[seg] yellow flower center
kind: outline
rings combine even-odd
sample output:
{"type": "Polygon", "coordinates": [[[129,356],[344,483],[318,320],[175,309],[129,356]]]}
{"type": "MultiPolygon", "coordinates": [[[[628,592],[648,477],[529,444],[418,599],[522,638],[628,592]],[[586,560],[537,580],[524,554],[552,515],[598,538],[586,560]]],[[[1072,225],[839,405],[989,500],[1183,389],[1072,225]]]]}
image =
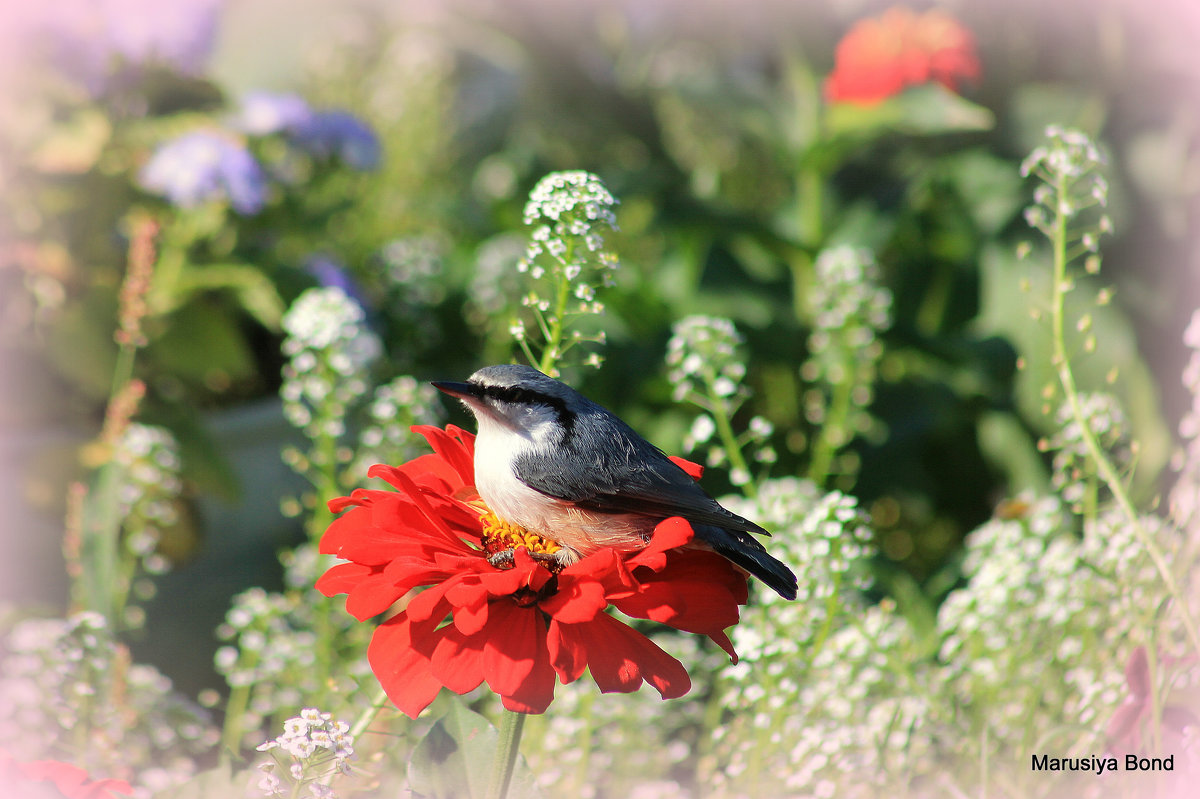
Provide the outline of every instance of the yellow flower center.
{"type": "Polygon", "coordinates": [[[485,552],[489,555],[508,550],[514,550],[519,547],[524,547],[532,554],[554,554],[562,548],[559,544],[517,525],[502,520],[489,510],[481,514],[480,519],[482,526],[482,541],[485,552]]]}

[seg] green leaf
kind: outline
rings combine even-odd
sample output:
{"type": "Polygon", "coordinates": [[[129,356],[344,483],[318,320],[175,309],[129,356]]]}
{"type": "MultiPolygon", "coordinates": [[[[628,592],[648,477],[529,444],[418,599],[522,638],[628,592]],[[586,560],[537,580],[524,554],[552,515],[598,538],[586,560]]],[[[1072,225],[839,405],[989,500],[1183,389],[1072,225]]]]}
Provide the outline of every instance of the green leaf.
{"type": "MultiPolygon", "coordinates": [[[[414,796],[426,799],[484,799],[492,776],[493,762],[499,739],[499,733],[486,718],[472,711],[460,701],[452,701],[447,713],[437,721],[413,751],[408,768],[409,784],[414,796]]],[[[520,758],[515,768],[509,792],[509,797],[539,797],[532,773],[520,758]]]]}
{"type": "Polygon", "coordinates": [[[186,269],[180,276],[175,287],[183,299],[202,291],[229,290],[236,296],[242,308],[267,328],[273,330],[279,329],[285,306],[283,301],[271,280],[258,269],[248,264],[231,263],[193,266],[186,269]]]}
{"type": "Polygon", "coordinates": [[[973,149],[942,156],[939,160],[939,166],[960,196],[965,200],[970,214],[976,226],[985,234],[994,235],[1004,228],[1021,209],[1026,199],[1023,182],[1014,163],[997,157],[981,149],[973,149]]]}
{"type": "Polygon", "coordinates": [[[938,84],[928,84],[909,89],[884,101],[870,105],[844,102],[832,104],[828,109],[827,126],[830,133],[836,136],[875,136],[890,132],[896,132],[914,135],[931,135],[955,132],[989,130],[994,126],[994,116],[991,111],[968,100],[938,84]]]}
{"type": "Polygon", "coordinates": [[[230,309],[210,300],[186,304],[170,317],[167,328],[159,336],[153,337],[145,353],[158,372],[218,392],[239,381],[251,380],[255,375],[256,361],[244,337],[235,313],[230,309]]]}

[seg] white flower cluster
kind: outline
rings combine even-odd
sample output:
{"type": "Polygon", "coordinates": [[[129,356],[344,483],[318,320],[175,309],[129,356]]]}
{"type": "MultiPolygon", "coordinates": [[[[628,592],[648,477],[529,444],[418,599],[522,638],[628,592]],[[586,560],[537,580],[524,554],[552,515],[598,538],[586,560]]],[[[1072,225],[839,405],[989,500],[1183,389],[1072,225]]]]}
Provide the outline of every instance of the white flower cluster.
{"type": "Polygon", "coordinates": [[[382,345],[378,337],[366,327],[364,310],[339,287],[308,289],[294,302],[283,318],[283,328],[287,334],[282,351],[290,360],[283,370],[284,382],[281,391],[286,417],[311,439],[341,437],[345,431],[344,419],[349,406],[366,392],[368,371],[382,354],[382,345]]]}
{"type": "Polygon", "coordinates": [[[178,445],[173,435],[165,428],[130,422],[115,443],[113,450],[113,464],[119,468],[117,495],[120,516],[124,521],[124,543],[131,555],[139,559],[148,574],[162,574],[170,568],[170,562],[157,551],[164,532],[179,522],[177,503],[182,486],[180,478],[181,464],[178,445]]]}
{"type": "Polygon", "coordinates": [[[413,307],[428,307],[440,303],[445,297],[446,285],[443,262],[445,246],[432,235],[393,239],[381,249],[380,256],[386,269],[390,284],[398,289],[406,304],[413,307]]]}
{"type": "Polygon", "coordinates": [[[928,711],[909,686],[898,680],[890,662],[911,646],[904,621],[885,607],[867,607],[860,594],[869,584],[867,560],[873,552],[866,518],[854,498],[836,491],[825,493],[811,482],[788,477],[763,482],[754,501],[730,497],[721,500],[730,509],[757,519],[772,532],[771,553],[794,566],[800,581],[797,601],[787,602],[765,592],[756,597],[757,612],[748,614],[730,633],[742,661],[723,672],[731,682],[724,699],[735,720],[714,732],[714,743],[726,764],[717,773],[717,782],[729,789],[758,785],[763,796],[869,795],[900,771],[885,772],[885,767],[904,765],[905,752],[923,758],[928,736],[922,731],[928,711]]]}
{"type": "Polygon", "coordinates": [[[219,732],[202,708],[173,692],[171,681],[153,667],[130,662],[128,651],[118,643],[101,615],[88,612],[61,619],[31,619],[16,623],[5,636],[0,671],[0,731],[8,754],[23,761],[56,756],[99,774],[130,774],[136,797],[167,795],[195,774],[198,760],[208,754],[219,738],[219,732]]]}
{"type": "Polygon", "coordinates": [[[413,425],[438,425],[444,418],[443,406],[437,399],[437,392],[430,384],[420,382],[410,376],[402,375],[376,388],[366,409],[367,421],[359,436],[354,472],[361,478],[365,479],[367,468],[376,463],[399,463],[409,460],[424,451],[423,441],[420,447],[410,429],[413,425]]]}
{"type": "Polygon", "coordinates": [[[763,592],[755,598],[764,611],[748,615],[730,632],[743,662],[730,672],[736,680],[757,680],[760,661],[798,659],[810,651],[828,631],[843,623],[847,612],[857,613],[863,605],[859,593],[870,585],[865,562],[873,552],[867,520],[854,497],[837,491],[823,492],[810,481],[789,477],[763,481],[754,500],[733,496],[722,498],[721,503],[735,512],[754,519],[771,531],[770,548],[774,556],[793,566],[799,577],[798,599],[789,603],[772,592],[763,592]]]}
{"type": "MultiPolygon", "coordinates": [[[[1045,131],[1048,143],[1035,148],[1021,164],[1020,170],[1023,177],[1036,176],[1043,182],[1034,192],[1034,204],[1025,210],[1025,219],[1029,225],[1051,238],[1057,217],[1074,218],[1087,209],[1106,207],[1110,185],[1098,171],[1106,162],[1098,147],[1087,135],[1079,131],[1051,125],[1045,131]]],[[[1111,219],[1102,213],[1095,221],[1072,233],[1072,244],[1079,244],[1083,251],[1095,253],[1099,250],[1099,236],[1112,232],[1111,219]]]]}
{"type": "Polygon", "coordinates": [[[740,351],[745,342],[730,319],[699,315],[693,315],[681,319],[672,326],[672,335],[668,342],[666,360],[669,369],[668,378],[673,387],[673,397],[677,402],[688,401],[704,406],[712,402],[713,397],[725,399],[744,398],[748,392],[743,383],[747,370],[740,351]]]}
{"type": "MultiPolygon", "coordinates": [[[[1048,439],[1047,446],[1056,452],[1053,459],[1052,487],[1077,513],[1082,511],[1090,492],[1097,499],[1100,481],[1096,475],[1092,457],[1084,441],[1083,431],[1075,418],[1070,404],[1064,401],[1056,416],[1058,426],[1055,433],[1048,439]]],[[[1083,416],[1091,433],[1102,450],[1120,467],[1129,462],[1128,423],[1117,399],[1110,394],[1098,392],[1080,394],[1078,398],[1083,416]]]]}
{"type": "Polygon", "coordinates": [[[801,369],[801,376],[812,388],[805,396],[805,417],[814,425],[823,425],[830,416],[832,397],[844,396],[849,400],[848,418],[836,420],[839,426],[835,447],[840,447],[869,425],[865,409],[871,404],[877,365],[883,350],[878,334],[891,326],[892,292],[882,285],[880,270],[870,250],[844,245],[821,251],[815,262],[815,275],[809,301],[812,311],[813,329],[808,340],[809,357],[801,369]]]}
{"type": "MultiPolygon", "coordinates": [[[[254,730],[266,719],[327,689],[320,684],[315,666],[317,658],[316,613],[328,611],[314,590],[274,593],[255,587],[235,596],[224,623],[217,628],[218,638],[234,643],[221,646],[214,656],[215,666],[231,688],[251,690],[243,727],[254,730]]],[[[340,646],[338,654],[347,686],[369,684],[369,667],[364,654],[369,633],[346,613],[329,613],[327,623],[335,625],[340,646]]],[[[319,572],[320,568],[313,559],[296,556],[296,560],[319,572]]],[[[315,547],[302,547],[299,551],[315,553],[315,547]]],[[[291,564],[289,573],[296,570],[296,564],[291,564]]]]}
{"type": "MultiPolygon", "coordinates": [[[[531,192],[524,211],[524,223],[532,228],[524,256],[517,264],[518,272],[527,275],[533,284],[522,300],[523,305],[532,310],[550,362],[555,364],[574,345],[584,342],[604,343],[602,335],[587,335],[578,330],[567,331],[578,317],[602,314],[605,306],[597,299],[596,277],[603,287],[612,287],[618,263],[616,255],[604,249],[606,229],[616,230],[615,199],[596,175],[583,171],[554,172],[543,178],[531,192]]],[[[529,329],[521,319],[515,317],[508,330],[530,357],[529,329]]],[[[587,365],[599,365],[599,355],[594,351],[586,361],[587,365]]]]}
{"type": "Polygon", "coordinates": [[[379,260],[388,277],[386,301],[392,326],[389,331],[394,353],[403,358],[410,350],[420,349],[426,352],[436,349],[443,339],[442,332],[435,315],[428,311],[444,301],[449,283],[445,271],[445,259],[448,248],[441,238],[433,235],[418,235],[394,239],[388,243],[379,251],[379,260]]]}
{"type": "MultiPolygon", "coordinates": [[[[545,220],[555,226],[546,232],[555,236],[593,236],[587,243],[588,250],[595,252],[602,250],[603,242],[600,231],[592,229],[598,222],[615,231],[617,227],[614,209],[617,202],[598,177],[585,171],[566,171],[552,173],[542,178],[531,192],[523,214],[525,225],[543,224],[545,220]]],[[[539,238],[548,245],[553,239],[548,235],[539,238]]]]}
{"type": "MultiPolygon", "coordinates": [[[[579,312],[599,313],[604,307],[594,299],[594,286],[580,279],[589,263],[593,263],[604,286],[611,286],[618,261],[615,255],[604,250],[604,229],[617,230],[614,209],[617,202],[598,177],[585,171],[553,172],[543,178],[532,191],[524,210],[524,224],[533,227],[524,258],[518,264],[518,271],[529,273],[536,281],[547,273],[541,264],[543,254],[548,255],[552,270],[561,269],[562,276],[572,285],[572,293],[580,302],[579,312]]],[[[534,304],[544,312],[550,309],[550,300],[538,297],[526,303],[534,304]]]]}
{"type": "Polygon", "coordinates": [[[276,761],[262,763],[257,767],[264,773],[258,785],[266,796],[301,796],[296,787],[306,787],[310,799],[333,799],[337,795],[328,784],[336,774],[347,775],[351,773],[349,762],[354,756],[353,740],[348,723],[334,720],[332,715],[315,708],[304,708],[298,716],[285,720],[283,734],[258,746],[258,751],[273,753],[276,761]],[[287,776],[282,778],[276,768],[286,765],[286,770],[280,769],[287,776]]]}
{"type": "MultiPolygon", "coordinates": [[[[959,708],[945,720],[958,730],[946,739],[959,742],[957,755],[978,756],[979,735],[985,728],[992,744],[1002,751],[1016,751],[1034,737],[1045,734],[1044,718],[1068,720],[1078,729],[1100,731],[1119,698],[1123,682],[1121,649],[1129,646],[1130,634],[1142,622],[1138,613],[1130,612],[1120,595],[1134,586],[1116,578],[1113,559],[1144,560],[1128,531],[1114,536],[1121,549],[1108,555],[1102,537],[1114,532],[1111,518],[1088,533],[1083,545],[1070,531],[1069,519],[1057,497],[1018,502],[1019,513],[990,521],[968,535],[963,570],[969,584],[947,596],[938,613],[941,673],[959,708]]],[[[1053,742],[1066,748],[1076,740],[1068,737],[1053,742]]],[[[1147,597],[1139,590],[1138,601],[1144,603],[1147,597]]],[[[1079,735],[1064,728],[1061,735],[1079,735]]]]}
{"type": "MultiPolygon", "coordinates": [[[[744,341],[730,319],[693,314],[674,323],[667,349],[666,362],[675,401],[689,401],[705,411],[695,419],[684,441],[685,448],[690,451],[708,443],[723,425],[727,424],[751,394],[745,384],[746,369],[741,351],[744,341]]],[[[739,456],[731,457],[728,447],[750,448],[757,463],[774,463],[778,456],[768,442],[775,428],[765,417],[755,416],[749,422],[746,430],[728,440],[718,441],[708,448],[706,460],[709,466],[723,466],[732,460],[734,467],[730,477],[736,486],[750,483],[751,476],[745,469],[736,467],[739,456]]]]}
{"type": "MultiPolygon", "coordinates": [[[[784,797],[878,797],[884,789],[901,792],[915,778],[934,771],[936,734],[930,704],[919,673],[921,659],[905,620],[886,604],[858,609],[851,624],[843,620],[819,647],[808,646],[803,653],[775,661],[762,678],[739,684],[733,698],[741,703],[730,724],[714,731],[715,742],[726,764],[714,775],[719,795],[760,795],[784,797]]],[[[776,633],[788,635],[783,626],[776,633]]]]}

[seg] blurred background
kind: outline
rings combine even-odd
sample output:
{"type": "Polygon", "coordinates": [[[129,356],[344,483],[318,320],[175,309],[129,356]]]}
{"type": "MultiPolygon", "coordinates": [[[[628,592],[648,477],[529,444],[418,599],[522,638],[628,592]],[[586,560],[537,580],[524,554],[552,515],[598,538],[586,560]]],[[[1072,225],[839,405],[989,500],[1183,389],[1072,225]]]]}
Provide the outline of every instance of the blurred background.
{"type": "MultiPolygon", "coordinates": [[[[771,476],[808,474],[820,429],[800,367],[811,355],[817,253],[842,243],[872,248],[892,303],[862,424],[817,481],[859,497],[877,547],[875,591],[935,605],[962,579],[957,560],[964,535],[1025,489],[1047,490],[1051,458],[1037,443],[1056,427],[1041,393],[1050,369],[1047,325],[1032,319],[1025,283],[1045,274],[1017,256],[1024,244],[1045,255],[1022,216],[1033,189],[1018,167],[1052,122],[1095,135],[1107,157],[1113,233],[1105,238],[1103,274],[1081,281],[1082,305],[1111,289],[1112,300],[1094,313],[1099,352],[1079,368],[1084,389],[1114,384],[1139,445],[1131,480],[1143,501],[1162,490],[1184,407],[1182,332],[1200,297],[1195,221],[1200,180],[1200,12],[1193,2],[912,2],[946,11],[972,34],[979,67],[949,91],[836,113],[824,97],[838,42],[857,20],[884,12],[891,3],[640,0],[635,2],[214,0],[17,3],[4,0],[0,128],[0,505],[4,506],[2,600],[57,609],[68,602],[62,547],[69,485],[103,462],[103,429],[121,359],[119,299],[139,226],[155,224],[156,277],[138,314],[138,420],[170,430],[178,443],[179,487],[153,553],[165,560],[134,644],[139,659],[158,664],[187,692],[221,684],[211,668],[215,629],[238,590],[282,584],[276,552],[305,536],[294,505],[307,486],[279,453],[302,438],[281,402],[285,311],[306,288],[337,285],[358,301],[383,350],[372,377],[461,378],[480,366],[517,357],[508,328],[519,305],[523,207],[530,189],[548,171],[580,169],[596,173],[619,201],[616,284],[605,292],[603,368],[568,370],[570,380],[669,452],[685,454],[696,409],[674,401],[665,358],[674,323],[694,313],[727,318],[736,324],[751,397],[738,417],[767,419],[771,476]]],[[[705,481],[715,494],[737,489],[737,481],[717,458],[705,481]]]]}

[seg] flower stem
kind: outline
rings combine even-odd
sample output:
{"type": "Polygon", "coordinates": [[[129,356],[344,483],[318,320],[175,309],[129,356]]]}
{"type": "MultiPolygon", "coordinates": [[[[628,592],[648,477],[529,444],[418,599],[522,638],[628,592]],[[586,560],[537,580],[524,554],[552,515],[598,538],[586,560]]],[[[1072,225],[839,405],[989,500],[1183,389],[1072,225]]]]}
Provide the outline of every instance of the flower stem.
{"type": "MultiPolygon", "coordinates": [[[[565,329],[570,283],[564,271],[564,265],[559,265],[554,272],[556,281],[555,304],[549,331],[546,335],[546,342],[538,368],[546,374],[553,375],[556,363],[563,353],[563,336],[565,329]]],[[[564,263],[569,263],[573,257],[573,242],[568,242],[564,263]]]]}
{"type": "MultiPolygon", "coordinates": [[[[231,691],[226,704],[225,720],[222,732],[221,759],[225,761],[239,752],[242,742],[244,717],[248,708],[251,694],[251,685],[236,685],[231,691]]],[[[246,655],[247,662],[238,664],[239,668],[251,670],[257,667],[259,656],[252,650],[246,655]]]]}
{"type": "Polygon", "coordinates": [[[828,482],[836,453],[850,438],[846,425],[851,410],[854,387],[853,366],[849,358],[843,358],[844,379],[833,384],[827,413],[824,421],[818,433],[808,471],[808,478],[819,486],[824,486],[828,482]]]}
{"type": "Polygon", "coordinates": [[[519,751],[519,745],[525,720],[525,714],[506,710],[502,718],[498,743],[493,762],[492,775],[487,794],[487,799],[507,799],[519,751]]]}
{"type": "Polygon", "coordinates": [[[357,740],[366,730],[374,720],[380,711],[389,701],[386,691],[381,687],[372,702],[370,706],[366,708],[350,729],[349,734],[353,739],[357,740]]]}
{"type": "MultiPolygon", "coordinates": [[[[1179,610],[1188,639],[1195,651],[1200,655],[1200,632],[1166,559],[1142,521],[1117,470],[1101,447],[1092,429],[1079,396],[1065,342],[1065,296],[1070,284],[1066,271],[1068,261],[1067,242],[1067,214],[1060,211],[1056,216],[1052,232],[1053,266],[1051,301],[1053,362],[1074,421],[1080,430],[1081,437],[1100,475],[1128,520],[1139,542],[1149,555],[1169,594],[1179,610]]],[[[1066,175],[1059,175],[1054,178],[1057,197],[1066,197],[1069,188],[1066,175]]]]}
{"type": "Polygon", "coordinates": [[[750,478],[743,488],[748,498],[753,499],[757,497],[757,486],[732,426],[730,409],[728,405],[715,389],[716,376],[710,369],[706,375],[706,383],[708,390],[708,401],[720,441],[725,448],[732,473],[741,472],[750,478]]]}

